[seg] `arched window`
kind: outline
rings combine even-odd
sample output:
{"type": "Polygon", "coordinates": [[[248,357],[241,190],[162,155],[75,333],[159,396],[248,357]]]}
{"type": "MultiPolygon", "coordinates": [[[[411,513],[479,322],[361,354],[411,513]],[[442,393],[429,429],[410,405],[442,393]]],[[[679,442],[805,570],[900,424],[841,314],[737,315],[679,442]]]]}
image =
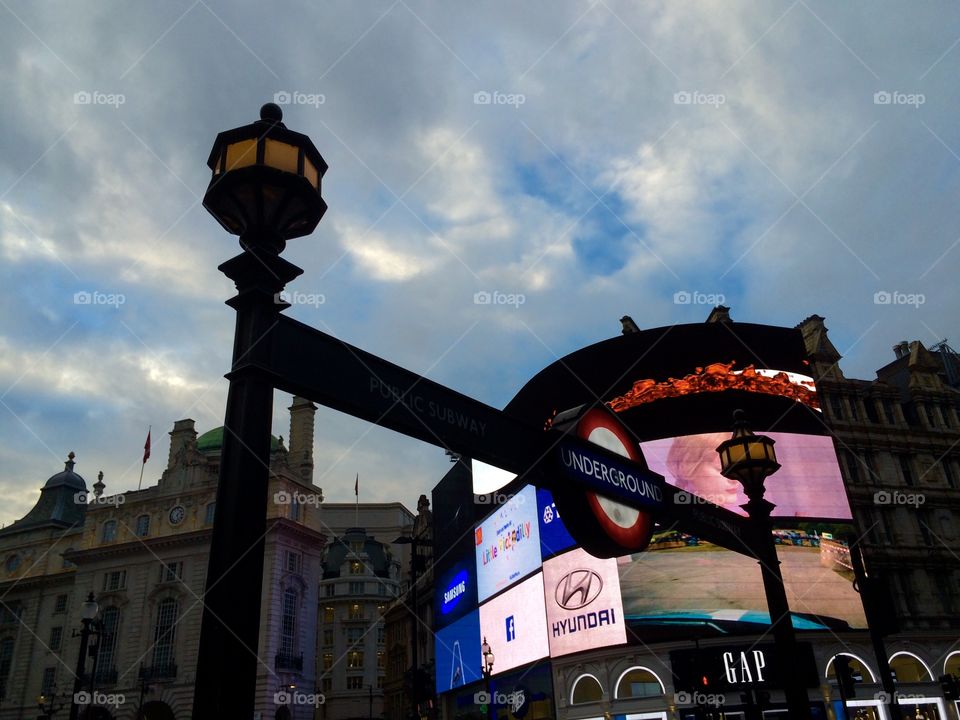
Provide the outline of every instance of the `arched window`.
{"type": "Polygon", "coordinates": [[[179,608],[178,600],[174,598],[167,598],[158,603],[154,636],[153,663],[155,667],[164,668],[175,664],[174,645],[177,619],[179,608]]]}
{"type": "Polygon", "coordinates": [[[953,675],[960,675],[960,651],[954,651],[946,658],[944,666],[944,674],[953,675]]]}
{"type": "MultiPolygon", "coordinates": [[[[868,665],[860,658],[849,653],[838,653],[838,655],[843,655],[849,659],[849,664],[855,677],[862,678],[858,681],[871,683],[876,682],[876,677],[868,665]]],[[[828,662],[825,675],[831,682],[836,683],[836,671],[834,663],[835,656],[828,662]]]]}
{"type": "Polygon", "coordinates": [[[7,684],[12,664],[12,660],[14,647],[14,642],[13,638],[7,637],[0,640],[0,698],[6,697],[7,684]]]}
{"type": "Polygon", "coordinates": [[[921,682],[931,682],[933,678],[929,669],[926,665],[920,658],[913,654],[908,652],[899,652],[892,655],[889,661],[890,667],[893,672],[896,682],[902,683],[921,682]]]}
{"type": "Polygon", "coordinates": [[[147,537],[149,533],[150,523],[150,515],[144,514],[137,517],[136,524],[136,535],[139,537],[147,537]]]}
{"type": "Polygon", "coordinates": [[[594,702],[598,702],[602,699],[603,691],[602,687],[598,679],[592,675],[588,674],[583,674],[574,681],[573,687],[571,693],[571,704],[581,704],[594,702]]]}
{"type": "Polygon", "coordinates": [[[646,667],[636,666],[629,669],[622,674],[617,682],[615,692],[614,699],[640,698],[655,697],[664,694],[664,687],[658,676],[646,667]]]}
{"type": "Polygon", "coordinates": [[[280,651],[281,655],[287,656],[291,656],[295,653],[296,639],[296,624],[298,597],[297,593],[294,589],[288,588],[283,593],[282,605],[280,651]]]}
{"type": "Polygon", "coordinates": [[[117,524],[116,520],[109,520],[103,523],[101,534],[101,542],[109,542],[116,539],[117,531],[117,524]]]}
{"type": "Polygon", "coordinates": [[[116,670],[116,651],[120,618],[120,611],[117,607],[111,606],[106,608],[102,611],[101,620],[102,628],[98,645],[99,649],[97,661],[97,681],[106,681],[116,670]]]}

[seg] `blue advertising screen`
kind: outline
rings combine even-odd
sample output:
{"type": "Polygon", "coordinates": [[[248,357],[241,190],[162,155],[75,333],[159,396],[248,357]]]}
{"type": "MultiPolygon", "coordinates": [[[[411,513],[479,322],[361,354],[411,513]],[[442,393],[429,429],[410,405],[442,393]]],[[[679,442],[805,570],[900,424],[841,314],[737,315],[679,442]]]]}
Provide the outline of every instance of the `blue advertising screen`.
{"type": "Polygon", "coordinates": [[[435,635],[436,690],[439,694],[480,680],[482,663],[479,612],[475,607],[468,615],[440,630],[435,635]]]}
{"type": "Polygon", "coordinates": [[[555,505],[552,494],[549,490],[542,488],[536,488],[541,550],[541,557],[545,560],[575,545],[575,541],[567,530],[562,521],[555,505]]]}
{"type": "Polygon", "coordinates": [[[505,589],[541,566],[541,553],[536,491],[533,486],[528,485],[502,504],[475,529],[475,550],[477,574],[478,598],[480,602],[505,589]]]}
{"type": "Polygon", "coordinates": [[[436,628],[446,626],[462,616],[477,606],[477,591],[474,561],[470,559],[469,561],[460,561],[438,574],[434,594],[434,615],[436,628]]]}

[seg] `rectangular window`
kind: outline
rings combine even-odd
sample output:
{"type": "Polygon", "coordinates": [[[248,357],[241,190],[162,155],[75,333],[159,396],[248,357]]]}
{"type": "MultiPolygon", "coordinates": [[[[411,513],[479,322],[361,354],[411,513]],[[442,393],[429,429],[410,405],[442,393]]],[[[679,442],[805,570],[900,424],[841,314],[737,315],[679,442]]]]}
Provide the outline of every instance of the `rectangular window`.
{"type": "Polygon", "coordinates": [[[384,650],[377,650],[377,668],[384,669],[386,665],[386,656],[384,650]]]}
{"type": "Polygon", "coordinates": [[[332,628],[328,628],[323,630],[323,644],[328,646],[333,645],[334,641],[334,634],[332,628]]]}
{"type": "Polygon", "coordinates": [[[286,556],[286,568],[287,572],[292,573],[299,574],[301,567],[301,555],[293,551],[287,551],[286,556]]]}
{"type": "Polygon", "coordinates": [[[949,487],[952,488],[957,488],[956,473],[952,463],[954,462],[950,457],[945,457],[940,461],[944,476],[949,487]]]}
{"type": "Polygon", "coordinates": [[[292,656],[295,651],[295,644],[296,622],[298,598],[296,591],[292,589],[284,590],[282,609],[280,649],[280,654],[288,656],[292,656]]]}
{"type": "Polygon", "coordinates": [[[378,676],[377,681],[377,688],[381,690],[384,686],[384,679],[385,681],[384,674],[383,676],[382,674],[378,676]]]}
{"type": "Polygon", "coordinates": [[[859,421],[859,417],[858,400],[856,397],[849,397],[848,400],[848,404],[850,409],[851,417],[852,421],[859,421]]]}
{"type": "Polygon", "coordinates": [[[924,418],[928,427],[933,428],[937,428],[938,424],[936,421],[935,412],[934,408],[928,403],[923,403],[922,406],[924,418]]]}
{"type": "Polygon", "coordinates": [[[364,654],[362,651],[354,650],[347,653],[347,667],[351,669],[363,669],[364,654]]]}
{"type": "Polygon", "coordinates": [[[364,592],[364,583],[360,582],[349,582],[349,595],[362,595],[364,592]]]}
{"type": "Polygon", "coordinates": [[[830,398],[830,402],[832,413],[835,419],[843,419],[844,417],[842,401],[839,395],[832,395],[830,398]]]}
{"type": "Polygon", "coordinates": [[[51,695],[56,682],[56,667],[49,667],[44,669],[42,677],[41,688],[41,695],[51,695]]]}
{"type": "Polygon", "coordinates": [[[873,453],[866,450],[863,454],[863,460],[866,467],[868,481],[875,483],[879,481],[879,476],[877,472],[875,458],[873,453]]]}
{"type": "Polygon", "coordinates": [[[332,691],[332,679],[328,677],[324,677],[322,680],[322,690],[325,694],[329,695],[332,691]]]}
{"type": "Polygon", "coordinates": [[[896,424],[897,420],[894,408],[893,401],[889,398],[882,398],[882,404],[887,422],[891,424],[896,424]]]}
{"type": "Polygon", "coordinates": [[[333,623],[335,614],[333,607],[328,606],[324,608],[324,623],[333,623]]]}
{"type": "Polygon", "coordinates": [[[160,583],[178,581],[182,576],[182,561],[178,561],[174,562],[161,562],[160,575],[160,583]]]}
{"type": "Polygon", "coordinates": [[[864,404],[867,420],[872,423],[877,424],[879,423],[879,417],[877,412],[876,399],[868,397],[864,399],[864,404]]]}
{"type": "Polygon", "coordinates": [[[102,613],[102,631],[98,646],[97,672],[98,676],[102,673],[108,673],[115,669],[115,661],[120,615],[119,608],[111,606],[104,609],[102,613]]]}
{"type": "Polygon", "coordinates": [[[933,546],[933,540],[932,533],[929,526],[930,517],[926,512],[918,511],[916,513],[920,533],[923,543],[927,546],[933,546]]]}
{"type": "Polygon", "coordinates": [[[103,580],[103,591],[113,591],[125,589],[126,577],[126,570],[120,570],[105,573],[103,580]]]}
{"type": "Polygon", "coordinates": [[[385,642],[385,628],[381,623],[377,628],[377,643],[382,646],[385,642]]]}
{"type": "Polygon", "coordinates": [[[333,666],[333,653],[323,653],[323,670],[327,671],[331,670],[333,666]]]}
{"type": "Polygon", "coordinates": [[[174,663],[174,647],[176,626],[179,607],[176,598],[166,598],[158,604],[154,636],[153,659],[153,666],[168,667],[174,663]]]}
{"type": "Polygon", "coordinates": [[[136,535],[139,537],[146,537],[149,533],[150,519],[149,515],[139,515],[136,521],[136,535]]]}
{"type": "Polygon", "coordinates": [[[948,427],[952,427],[953,425],[950,406],[946,404],[942,404],[940,407],[940,411],[942,419],[944,426],[948,427]]]}
{"type": "Polygon", "coordinates": [[[841,451],[846,466],[848,478],[853,483],[859,484],[861,480],[859,462],[856,456],[853,452],[846,450],[841,451]]]}
{"type": "Polygon", "coordinates": [[[55,626],[51,628],[49,641],[48,645],[51,650],[58,651],[61,649],[62,642],[63,628],[62,626],[55,626]]]}
{"type": "Polygon", "coordinates": [[[54,613],[62,613],[66,612],[68,601],[68,594],[61,594],[56,597],[54,609],[54,613]]]}
{"type": "Polygon", "coordinates": [[[900,454],[898,457],[902,478],[905,485],[910,486],[914,486],[914,475],[910,456],[905,454],[900,454]]]}
{"type": "Polygon", "coordinates": [[[362,608],[360,604],[355,603],[350,606],[349,613],[349,620],[364,620],[364,613],[362,608]]]}
{"type": "Polygon", "coordinates": [[[364,634],[364,629],[360,627],[349,627],[347,630],[347,642],[351,646],[361,642],[364,634]]]}
{"type": "Polygon", "coordinates": [[[336,583],[331,583],[326,586],[325,592],[327,597],[331,597],[335,596],[336,590],[336,583]]]}
{"type": "Polygon", "coordinates": [[[207,504],[205,511],[205,525],[213,525],[214,523],[216,505],[215,501],[207,504]]]}
{"type": "Polygon", "coordinates": [[[359,690],[363,689],[363,676],[348,676],[347,679],[347,690],[359,690]]]}

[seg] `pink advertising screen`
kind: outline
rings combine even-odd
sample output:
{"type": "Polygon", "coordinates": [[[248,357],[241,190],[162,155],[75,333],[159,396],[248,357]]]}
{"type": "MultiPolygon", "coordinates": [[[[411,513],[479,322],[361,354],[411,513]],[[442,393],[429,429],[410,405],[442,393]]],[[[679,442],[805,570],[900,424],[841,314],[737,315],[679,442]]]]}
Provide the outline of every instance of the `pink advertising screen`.
{"type": "MultiPolygon", "coordinates": [[[[805,434],[771,432],[765,434],[775,440],[775,449],[781,469],[766,480],[765,498],[776,505],[772,515],[776,518],[813,518],[851,521],[852,517],[831,437],[805,434]]],[[[739,506],[748,502],[739,483],[725,478],[720,473],[720,461],[716,448],[731,436],[729,431],[676,437],[643,442],[640,446],[651,470],[663,474],[667,482],[692,495],[677,497],[677,503],[696,502],[696,496],[742,515],[746,514],[739,506]]]]}

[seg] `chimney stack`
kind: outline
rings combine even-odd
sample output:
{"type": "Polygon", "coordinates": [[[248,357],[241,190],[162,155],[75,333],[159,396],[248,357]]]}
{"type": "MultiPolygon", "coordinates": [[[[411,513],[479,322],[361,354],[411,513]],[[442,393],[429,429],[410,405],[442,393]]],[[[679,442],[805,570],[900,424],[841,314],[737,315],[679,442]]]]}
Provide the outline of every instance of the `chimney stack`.
{"type": "Polygon", "coordinates": [[[909,346],[908,342],[904,340],[893,346],[894,353],[896,358],[901,358],[905,356],[909,355],[909,346]]]}
{"type": "Polygon", "coordinates": [[[295,395],[292,404],[289,408],[290,413],[289,456],[291,467],[298,472],[303,481],[308,484],[312,484],[313,466],[314,422],[316,407],[310,400],[295,395]]]}

